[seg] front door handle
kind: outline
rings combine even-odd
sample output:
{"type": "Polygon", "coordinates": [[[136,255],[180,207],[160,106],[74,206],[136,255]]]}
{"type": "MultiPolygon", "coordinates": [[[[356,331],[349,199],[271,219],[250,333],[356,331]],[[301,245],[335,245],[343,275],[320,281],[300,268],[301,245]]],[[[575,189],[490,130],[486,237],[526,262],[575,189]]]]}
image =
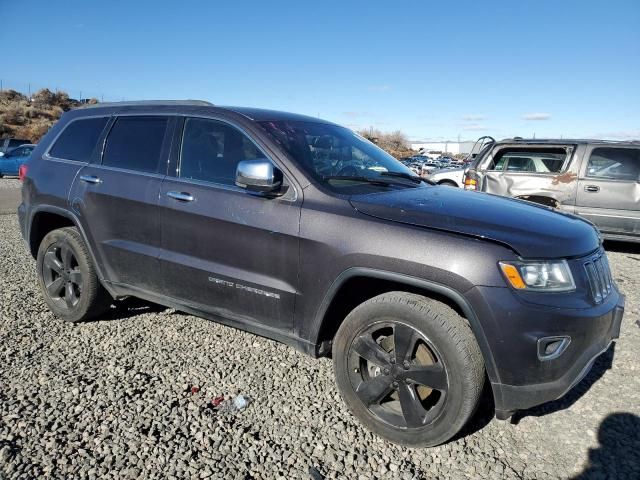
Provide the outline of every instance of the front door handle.
{"type": "Polygon", "coordinates": [[[99,177],[92,175],[82,175],[81,177],[80,175],[80,180],[92,184],[98,184],[102,183],[102,181],[99,177]]]}
{"type": "Polygon", "coordinates": [[[600,187],[595,185],[586,185],[584,189],[587,192],[598,192],[600,189],[600,187]]]}
{"type": "Polygon", "coordinates": [[[169,197],[170,197],[179,201],[186,202],[191,202],[195,199],[194,198],[190,193],[184,192],[170,191],[165,194],[169,197]]]}

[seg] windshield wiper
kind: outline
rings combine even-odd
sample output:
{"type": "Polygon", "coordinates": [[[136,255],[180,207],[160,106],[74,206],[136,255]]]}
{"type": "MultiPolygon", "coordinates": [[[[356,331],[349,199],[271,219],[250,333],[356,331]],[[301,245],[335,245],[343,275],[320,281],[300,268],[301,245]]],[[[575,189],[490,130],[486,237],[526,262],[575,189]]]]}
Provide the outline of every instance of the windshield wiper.
{"type": "Polygon", "coordinates": [[[413,187],[418,185],[409,185],[403,182],[399,182],[391,180],[392,179],[387,180],[387,179],[353,175],[330,175],[326,176],[322,176],[323,180],[343,180],[361,182],[377,185],[387,186],[394,185],[399,185],[413,187]]]}
{"type": "Polygon", "coordinates": [[[353,175],[327,175],[322,177],[324,181],[329,180],[339,180],[356,181],[384,185],[389,185],[394,182],[385,181],[384,179],[378,179],[370,177],[353,175]]]}
{"type": "Polygon", "coordinates": [[[436,185],[436,183],[432,180],[422,177],[416,175],[412,175],[404,172],[382,172],[381,175],[391,176],[395,177],[404,178],[408,179],[417,184],[424,182],[430,185],[436,185]]]}
{"type": "Polygon", "coordinates": [[[383,176],[395,177],[402,178],[410,180],[415,183],[421,183],[423,180],[420,176],[414,175],[404,172],[387,171],[385,172],[381,172],[380,175],[383,176]]]}

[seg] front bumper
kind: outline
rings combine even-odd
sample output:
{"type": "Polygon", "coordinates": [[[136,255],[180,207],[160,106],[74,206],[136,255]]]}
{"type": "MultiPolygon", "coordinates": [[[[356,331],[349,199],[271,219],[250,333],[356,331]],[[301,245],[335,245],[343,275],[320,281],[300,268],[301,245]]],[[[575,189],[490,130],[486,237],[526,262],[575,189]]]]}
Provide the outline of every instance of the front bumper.
{"type": "Polygon", "coordinates": [[[470,292],[471,300],[481,311],[477,312],[488,340],[496,367],[495,378],[491,378],[497,417],[502,418],[508,417],[511,412],[529,408],[562,397],[586,376],[599,355],[607,351],[613,340],[619,337],[624,310],[625,298],[615,288],[604,303],[587,309],[568,309],[550,308],[523,302],[509,289],[477,287],[470,292]],[[550,360],[541,360],[538,355],[537,343],[540,338],[566,335],[572,339],[563,354],[550,360]]]}

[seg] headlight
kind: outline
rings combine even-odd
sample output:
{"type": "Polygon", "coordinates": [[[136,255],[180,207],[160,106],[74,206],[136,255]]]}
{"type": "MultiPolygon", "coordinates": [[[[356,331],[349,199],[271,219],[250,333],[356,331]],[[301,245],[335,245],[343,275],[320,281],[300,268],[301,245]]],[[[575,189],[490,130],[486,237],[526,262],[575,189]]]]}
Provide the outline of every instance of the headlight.
{"type": "Polygon", "coordinates": [[[516,289],[523,290],[554,292],[561,292],[575,290],[575,284],[568,264],[566,260],[560,260],[558,261],[539,261],[499,262],[499,266],[507,279],[510,285],[516,289]]]}

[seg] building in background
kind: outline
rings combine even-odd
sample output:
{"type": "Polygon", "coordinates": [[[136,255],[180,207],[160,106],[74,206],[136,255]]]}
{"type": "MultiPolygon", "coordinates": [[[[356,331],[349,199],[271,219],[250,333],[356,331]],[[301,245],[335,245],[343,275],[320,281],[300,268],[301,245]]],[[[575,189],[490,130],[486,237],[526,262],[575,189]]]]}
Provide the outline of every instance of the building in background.
{"type": "Polygon", "coordinates": [[[411,143],[411,149],[429,156],[432,157],[437,157],[441,154],[447,153],[452,155],[461,154],[467,154],[471,152],[475,141],[442,141],[438,142],[421,142],[411,143]]]}

